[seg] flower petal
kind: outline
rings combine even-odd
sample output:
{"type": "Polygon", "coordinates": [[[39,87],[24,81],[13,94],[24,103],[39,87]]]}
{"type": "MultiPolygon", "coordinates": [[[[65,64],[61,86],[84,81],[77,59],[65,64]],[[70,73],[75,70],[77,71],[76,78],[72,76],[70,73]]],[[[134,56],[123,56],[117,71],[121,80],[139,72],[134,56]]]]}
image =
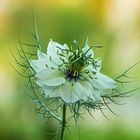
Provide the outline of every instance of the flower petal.
{"type": "Polygon", "coordinates": [[[67,62],[68,60],[67,61],[66,57],[62,57],[61,55],[58,55],[62,53],[62,50],[60,49],[68,49],[68,48],[67,44],[61,45],[58,43],[51,40],[50,41],[48,45],[47,52],[47,54],[50,58],[51,56],[51,61],[56,64],[59,65],[63,64],[63,63],[62,59],[67,62]]]}
{"type": "Polygon", "coordinates": [[[42,53],[39,49],[37,53],[38,59],[46,59],[47,57],[48,56],[44,53],[42,53]]]}
{"type": "Polygon", "coordinates": [[[56,86],[61,85],[65,83],[65,79],[61,77],[57,77],[59,78],[56,78],[45,81],[45,85],[50,86],[56,86]]]}
{"type": "Polygon", "coordinates": [[[49,97],[50,98],[56,97],[60,97],[61,96],[60,93],[60,88],[58,87],[52,87],[54,88],[50,87],[47,87],[45,91],[45,95],[49,97]]]}
{"type": "Polygon", "coordinates": [[[61,45],[58,43],[51,40],[50,41],[48,45],[47,52],[48,55],[52,56],[53,55],[57,55],[57,53],[61,51],[59,48],[63,48],[62,45],[61,45]]]}
{"type": "Polygon", "coordinates": [[[79,81],[79,82],[81,85],[81,87],[82,85],[85,91],[84,95],[85,93],[87,97],[88,95],[88,97],[93,99],[92,92],[93,92],[93,88],[91,84],[87,81],[79,81]]]}
{"type": "Polygon", "coordinates": [[[101,68],[101,63],[102,61],[98,58],[96,59],[94,59],[96,63],[96,64],[96,68],[95,65],[94,65],[91,63],[87,64],[89,65],[82,70],[85,70],[93,72],[99,72],[101,68]]]}
{"type": "Polygon", "coordinates": [[[88,94],[88,89],[83,86],[83,85],[78,82],[76,82],[74,86],[76,94],[78,97],[80,101],[80,99],[86,101],[87,101],[88,97],[87,92],[88,94]]]}
{"type": "Polygon", "coordinates": [[[42,59],[40,60],[31,60],[30,63],[31,67],[37,72],[38,72],[46,68],[46,62],[47,64],[46,59],[42,59]]]}
{"type": "Polygon", "coordinates": [[[99,73],[96,74],[96,80],[95,77],[92,81],[91,79],[92,83],[92,84],[95,88],[100,89],[111,89],[115,88],[116,84],[116,82],[112,79],[105,75],[99,72],[99,73]]]}
{"type": "Polygon", "coordinates": [[[94,54],[92,49],[90,48],[88,44],[83,48],[82,49],[83,53],[87,53],[86,54],[87,57],[91,55],[92,58],[94,58],[94,54]]]}
{"type": "Polygon", "coordinates": [[[56,86],[61,85],[65,83],[65,79],[63,73],[62,72],[58,70],[55,70],[47,68],[37,73],[36,76],[37,77],[39,81],[42,81],[39,83],[43,83],[44,85],[51,86],[56,86]]]}
{"type": "Polygon", "coordinates": [[[30,63],[31,67],[37,72],[38,72],[44,69],[48,66],[50,68],[54,67],[52,68],[58,68],[58,66],[51,61],[49,56],[43,53],[42,53],[39,49],[37,53],[38,59],[39,60],[31,60],[30,63]]]}
{"type": "Polygon", "coordinates": [[[65,101],[63,102],[70,103],[74,103],[78,100],[80,99],[78,97],[75,93],[74,84],[73,86],[71,82],[67,82],[63,85],[62,85],[60,89],[61,89],[61,98],[65,101]]]}
{"type": "Polygon", "coordinates": [[[100,58],[96,58],[95,61],[97,67],[98,66],[97,68],[96,66],[96,71],[99,72],[101,69],[102,60],[100,58]]]}
{"type": "Polygon", "coordinates": [[[97,101],[101,100],[101,91],[99,89],[93,88],[93,93],[92,94],[95,101],[97,101]]]}

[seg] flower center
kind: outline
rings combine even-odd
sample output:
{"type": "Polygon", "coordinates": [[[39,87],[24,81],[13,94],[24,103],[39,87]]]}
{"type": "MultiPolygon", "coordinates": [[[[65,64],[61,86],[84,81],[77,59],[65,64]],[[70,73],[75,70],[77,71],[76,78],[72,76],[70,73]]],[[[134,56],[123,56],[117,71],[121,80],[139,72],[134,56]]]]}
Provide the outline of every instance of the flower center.
{"type": "Polygon", "coordinates": [[[80,79],[80,75],[78,71],[71,71],[69,68],[66,72],[66,77],[68,80],[72,80],[76,81],[80,79]]]}
{"type": "Polygon", "coordinates": [[[75,81],[80,80],[81,75],[82,77],[81,72],[86,65],[86,64],[83,60],[83,62],[79,59],[80,60],[74,63],[70,63],[67,68],[68,68],[66,71],[66,78],[70,80],[74,80],[75,81]]]}
{"type": "Polygon", "coordinates": [[[85,68],[90,64],[90,65],[94,65],[96,68],[95,63],[95,62],[93,58],[92,53],[90,53],[88,52],[92,49],[90,48],[89,48],[85,51],[84,51],[78,46],[75,47],[77,48],[72,48],[72,47],[65,49],[63,49],[59,47],[56,47],[61,50],[58,54],[60,57],[60,58],[63,62],[63,64],[59,66],[63,68],[64,68],[65,72],[66,79],[74,81],[80,80],[82,77],[82,73],[83,73],[85,68]],[[67,61],[66,62],[64,58],[66,58],[67,61]]]}

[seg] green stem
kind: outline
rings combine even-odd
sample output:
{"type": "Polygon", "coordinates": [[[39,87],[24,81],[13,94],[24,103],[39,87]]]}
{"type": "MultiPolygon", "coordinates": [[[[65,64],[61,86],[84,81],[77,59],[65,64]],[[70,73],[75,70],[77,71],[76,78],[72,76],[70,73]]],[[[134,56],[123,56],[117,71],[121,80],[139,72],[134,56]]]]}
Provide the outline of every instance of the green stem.
{"type": "Polygon", "coordinates": [[[63,117],[62,124],[61,135],[61,139],[59,140],[63,140],[64,138],[64,133],[66,125],[66,104],[63,104],[63,108],[62,117],[63,117]]]}

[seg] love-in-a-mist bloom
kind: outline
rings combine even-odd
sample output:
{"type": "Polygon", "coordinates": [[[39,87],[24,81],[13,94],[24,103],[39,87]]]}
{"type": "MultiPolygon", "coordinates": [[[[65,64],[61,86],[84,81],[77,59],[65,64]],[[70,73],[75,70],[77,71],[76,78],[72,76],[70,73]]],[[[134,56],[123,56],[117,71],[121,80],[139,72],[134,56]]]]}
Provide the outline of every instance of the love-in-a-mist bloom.
{"type": "Polygon", "coordinates": [[[42,88],[47,98],[59,98],[66,103],[74,103],[80,100],[84,102],[89,101],[99,101],[101,100],[101,96],[105,94],[110,89],[114,89],[116,85],[116,82],[112,79],[100,72],[101,66],[101,60],[99,59],[95,59],[94,57],[94,53],[92,49],[87,43],[81,48],[77,45],[74,46],[76,47],[68,47],[65,43],[64,45],[60,45],[60,44],[51,40],[50,41],[46,53],[42,53],[39,49],[37,53],[38,59],[36,60],[30,60],[30,64],[36,73],[35,75],[37,84],[42,88]]]}

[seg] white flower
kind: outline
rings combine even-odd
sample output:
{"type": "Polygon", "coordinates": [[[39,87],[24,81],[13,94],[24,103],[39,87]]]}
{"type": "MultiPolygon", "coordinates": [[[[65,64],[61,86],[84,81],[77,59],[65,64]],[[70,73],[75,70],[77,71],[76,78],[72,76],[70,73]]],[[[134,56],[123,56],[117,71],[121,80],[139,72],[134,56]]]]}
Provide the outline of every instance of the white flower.
{"type": "Polygon", "coordinates": [[[101,60],[97,59],[94,59],[94,53],[92,49],[86,43],[82,49],[79,47],[72,49],[69,48],[66,44],[62,45],[59,44],[50,40],[49,45],[48,43],[47,53],[45,54],[38,50],[37,54],[38,58],[37,60],[30,60],[31,67],[35,70],[36,74],[37,81],[36,81],[39,86],[43,88],[45,95],[50,98],[57,97],[61,98],[65,103],[74,103],[77,101],[81,100],[86,102],[87,100],[97,101],[101,100],[101,95],[106,93],[104,92],[108,90],[108,89],[112,89],[115,88],[116,84],[114,80],[105,75],[100,72],[101,66],[101,60]]]}

